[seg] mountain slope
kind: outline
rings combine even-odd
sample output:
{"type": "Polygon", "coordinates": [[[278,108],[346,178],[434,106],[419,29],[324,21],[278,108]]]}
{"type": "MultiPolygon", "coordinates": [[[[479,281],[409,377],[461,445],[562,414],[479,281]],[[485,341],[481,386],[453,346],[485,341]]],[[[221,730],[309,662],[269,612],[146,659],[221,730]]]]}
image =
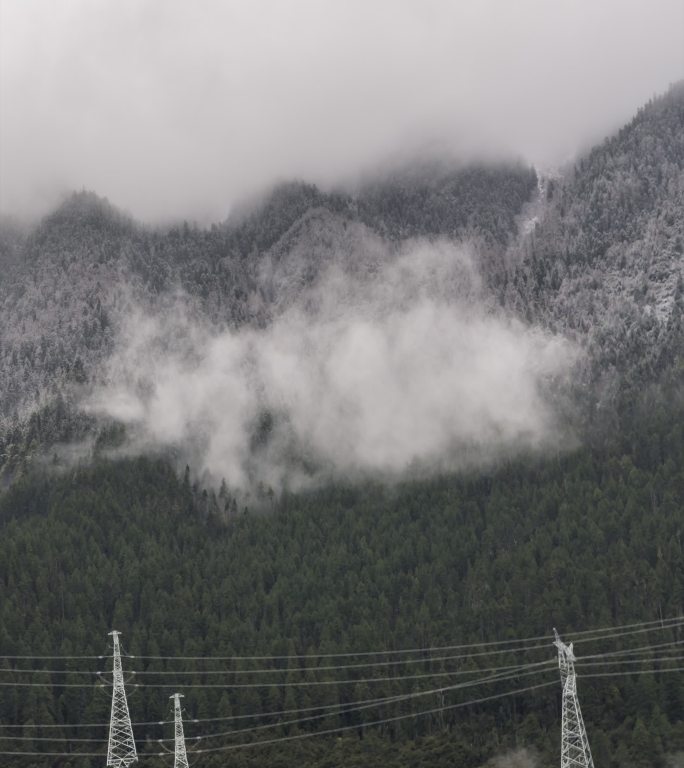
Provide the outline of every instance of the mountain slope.
{"type": "MultiPolygon", "coordinates": [[[[666,754],[684,751],[684,682],[680,668],[682,625],[590,641],[577,631],[684,615],[684,409],[681,368],[682,87],[646,107],[631,124],[584,159],[574,172],[551,185],[533,233],[515,231],[534,189],[534,174],[523,168],[421,169],[374,182],[353,193],[326,193],[306,184],[287,185],[227,223],[204,231],[186,224],[161,231],[140,226],[92,194],[76,195],[31,233],[0,236],[0,257],[13,265],[0,285],[0,451],[9,487],[0,494],[0,656],[0,720],[24,741],[1,741],[28,752],[102,750],[109,704],[106,692],[92,686],[100,659],[16,658],[101,655],[111,626],[124,633],[127,669],[139,672],[130,702],[142,753],[158,752],[171,690],[186,692],[188,739],[255,725],[268,728],[202,742],[219,746],[275,735],[289,741],[226,752],[230,764],[265,768],[381,765],[480,766],[496,755],[522,745],[538,752],[542,766],[557,763],[560,691],[550,628],[578,642],[582,705],[597,766],[666,768],[666,754]],[[403,252],[407,238],[467,241],[477,269],[477,302],[464,305],[464,328],[476,311],[541,336],[551,327],[574,339],[586,353],[573,371],[574,410],[583,442],[491,461],[484,470],[436,473],[419,481],[331,483],[305,493],[275,495],[262,485],[246,500],[224,483],[215,491],[195,481],[194,466],[177,476],[178,447],[157,458],[121,458],[121,453],[150,451],[147,444],[129,445],[123,426],[82,413],[83,396],[103,377],[127,316],[142,337],[139,308],[156,313],[172,344],[179,309],[198,327],[262,334],[293,306],[317,298],[315,289],[331,266],[357,275],[359,291],[403,252]],[[450,646],[405,665],[388,656],[332,661],[323,654],[450,646]],[[542,664],[505,680],[446,692],[442,688],[523,662],[542,664]],[[207,655],[278,656],[266,675],[244,660],[229,667],[196,659],[207,655]],[[478,645],[478,655],[464,660],[460,644],[536,637],[514,653],[478,645]],[[430,695],[354,712],[344,704],[429,691],[430,695]],[[457,705],[545,682],[549,687],[461,706],[457,705]],[[640,656],[612,658],[612,652],[637,648],[640,656]],[[299,722],[273,725],[283,711],[299,722]],[[400,717],[370,729],[361,723],[400,717]]],[[[18,768],[94,768],[102,758],[43,758],[39,755],[7,763],[18,768]]],[[[440,298],[461,299],[473,270],[455,270],[453,283],[440,281],[440,298]]],[[[262,412],[255,429],[253,451],[262,453],[276,417],[262,412]]],[[[227,764],[221,752],[200,755],[207,768],[227,764]]],[[[341,435],[330,425],[323,435],[333,446],[341,435]]],[[[459,266],[460,249],[442,251],[459,266]]],[[[144,758],[154,768],[166,759],[144,758]]]]}
{"type": "Polygon", "coordinates": [[[524,238],[506,288],[506,304],[523,316],[577,341],[586,352],[577,372],[574,399],[582,404],[583,431],[598,440],[619,433],[622,416],[636,408],[647,408],[661,384],[672,397],[671,385],[680,386],[684,364],[684,82],[643,107],[630,123],[582,158],[563,178],[548,180],[545,208],[529,237],[524,238]]]}
{"type": "MultiPolygon", "coordinates": [[[[522,744],[539,749],[552,764],[556,756],[559,686],[550,629],[553,624],[572,637],[572,630],[617,625],[681,615],[684,609],[681,497],[684,490],[682,413],[663,413],[639,432],[635,452],[619,456],[584,450],[558,462],[514,463],[490,475],[407,483],[391,491],[372,485],[333,488],[277,500],[267,516],[237,512],[230,496],[209,494],[178,479],[163,463],[141,460],[99,465],[64,477],[20,482],[0,502],[0,647],[5,654],[101,655],[110,626],[121,630],[141,687],[130,698],[135,722],[166,719],[169,691],[144,684],[168,684],[184,691],[189,718],[210,718],[289,710],[304,718],[307,709],[433,689],[462,681],[463,663],[480,679],[492,667],[547,661],[545,669],[498,684],[445,693],[443,701],[433,695],[404,704],[319,718],[269,732],[273,737],[353,726],[337,743],[336,757],[325,757],[317,740],[231,754],[235,765],[345,765],[364,744],[371,762],[386,754],[392,766],[413,748],[416,758],[441,765],[479,766],[496,751],[522,744]],[[436,647],[547,635],[533,650],[494,653],[486,646],[465,662],[453,651],[436,652],[408,665],[374,658],[328,660],[320,654],[381,649],[436,647]],[[236,665],[144,660],[142,655],[294,655],[270,673],[204,674],[202,670],[236,665]],[[374,733],[354,728],[354,723],[436,708],[430,716],[399,721],[374,733]],[[449,705],[545,682],[551,687],[454,710],[449,705]],[[331,663],[373,665],[330,669],[331,663]],[[244,689],[232,685],[237,682],[264,686],[244,689]]],[[[645,723],[658,742],[648,765],[663,766],[663,751],[684,748],[682,673],[667,673],[659,643],[682,642],[680,628],[577,644],[585,719],[597,761],[622,768],[639,755],[638,729],[645,723]],[[655,645],[638,667],[643,674],[591,679],[591,673],[626,671],[606,658],[586,664],[582,655],[655,645]]],[[[0,688],[1,721],[64,724],[45,736],[102,738],[100,730],[72,730],[71,723],[107,721],[108,698],[92,688],[88,660],[70,662],[85,673],[51,673],[39,698],[33,689],[0,688]],[[63,688],[63,681],[86,684],[86,690],[63,688]]],[[[155,740],[170,733],[152,724],[135,728],[143,751],[158,751],[155,740]]],[[[187,737],[225,731],[232,723],[187,723],[187,737]]],[[[202,756],[207,767],[225,764],[221,754],[202,756]]],[[[36,675],[13,673],[12,681],[35,681],[36,675]]],[[[26,667],[26,662],[4,660],[2,666],[26,667]]],[[[34,742],[38,751],[49,749],[50,743],[34,742]]]]}
{"type": "MultiPolygon", "coordinates": [[[[601,362],[620,366],[621,350],[614,348],[635,335],[647,335],[641,350],[669,348],[671,353],[676,351],[668,336],[680,331],[684,294],[684,81],[644,107],[630,123],[578,162],[568,176],[550,184],[548,205],[528,244],[522,271],[516,278],[525,280],[524,299],[527,312],[569,332],[589,336],[595,343],[593,349],[615,357],[601,362]]],[[[622,372],[630,364],[637,362],[635,353],[622,360],[622,372]]],[[[656,362],[648,373],[655,374],[656,362]]]]}
{"type": "MultiPolygon", "coordinates": [[[[223,225],[205,230],[185,225],[161,231],[142,227],[91,193],[76,193],[11,252],[16,267],[7,283],[0,284],[0,442],[7,472],[13,473],[25,456],[32,416],[44,412],[41,422],[52,423],[58,400],[72,413],[85,388],[102,377],[101,365],[111,354],[122,326],[137,310],[163,315],[179,311],[179,294],[183,312],[214,328],[263,327],[330,266],[367,258],[370,243],[388,243],[376,249],[376,264],[394,248],[384,235],[390,230],[399,242],[405,235],[395,217],[407,216],[407,232],[433,237],[445,235],[480,239],[483,262],[501,257],[506,239],[513,231],[515,217],[535,182],[532,172],[519,166],[487,167],[441,168],[435,177],[396,176],[353,194],[323,193],[311,185],[289,184],[276,189],[265,201],[223,225]]],[[[49,443],[62,439],[64,430],[52,435],[42,429],[38,442],[49,443]]]]}

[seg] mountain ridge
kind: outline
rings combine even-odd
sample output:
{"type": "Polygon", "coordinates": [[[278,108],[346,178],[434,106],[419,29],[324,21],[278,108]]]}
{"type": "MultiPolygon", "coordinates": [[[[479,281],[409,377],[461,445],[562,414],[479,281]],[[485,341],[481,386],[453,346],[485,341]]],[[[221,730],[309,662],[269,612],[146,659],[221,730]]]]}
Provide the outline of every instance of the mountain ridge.
{"type": "Polygon", "coordinates": [[[182,311],[217,329],[266,328],[337,263],[344,269],[375,270],[411,238],[446,238],[470,244],[483,285],[482,306],[570,338],[587,352],[576,393],[590,423],[597,411],[612,413],[645,383],[676,379],[681,360],[684,275],[682,211],[684,204],[684,89],[681,83],[640,110],[629,124],[591,151],[566,177],[550,180],[542,190],[534,172],[521,166],[464,166],[392,173],[353,192],[325,192],[301,181],[280,185],[262,200],[219,225],[204,229],[185,224],[159,229],[144,227],[93,193],[75,193],[22,240],[6,235],[10,277],[0,283],[0,406],[5,434],[25,431],[29,416],[59,396],[73,410],[85,385],[102,377],[101,367],[116,345],[121,321],[138,308],[162,315],[174,311],[174,296],[183,296],[182,311]],[[519,231],[523,209],[536,196],[536,221],[529,231],[519,231]],[[624,228],[622,222],[636,204],[641,212],[624,228]]]}
{"type": "MultiPolygon", "coordinates": [[[[96,196],[78,195],[35,235],[0,238],[0,254],[16,266],[0,287],[0,552],[0,653],[6,679],[31,684],[0,687],[0,720],[21,734],[21,749],[37,753],[9,764],[18,768],[95,768],[103,759],[76,755],[83,737],[99,752],[108,721],[108,704],[84,659],[31,663],[34,656],[101,656],[112,625],[124,633],[126,669],[139,673],[131,706],[141,755],[154,768],[168,710],[168,686],[185,691],[187,739],[228,748],[235,768],[361,768],[371,764],[474,768],[558,764],[560,687],[551,627],[576,644],[583,715],[596,764],[608,768],[678,767],[684,747],[684,683],[678,660],[684,611],[684,417],[682,299],[678,286],[682,161],[677,153],[665,171],[667,182],[623,236],[611,238],[642,164],[656,168],[661,130],[679,147],[682,91],[671,101],[648,106],[633,127],[597,149],[574,174],[538,186],[528,168],[452,178],[454,190],[472,188],[477,205],[444,210],[450,182],[407,184],[358,200],[299,185],[280,188],[271,199],[232,223],[204,229],[185,224],[155,230],[131,223],[96,196]],[[567,388],[542,404],[558,409],[553,426],[571,422],[580,440],[522,446],[485,464],[421,473],[337,475],[299,491],[270,486],[268,472],[245,494],[228,479],[210,483],[189,457],[221,412],[248,402],[252,379],[222,379],[226,369],[254,366],[263,339],[282,355],[307,344],[336,355],[314,357],[313,378],[327,369],[353,385],[380,361],[396,372],[367,403],[364,422],[383,410],[398,424],[436,371],[439,385],[419,415],[440,425],[447,421],[443,405],[457,399],[455,414],[488,409],[479,391],[493,379],[474,376],[456,399],[441,364],[460,350],[452,367],[503,370],[495,403],[527,393],[567,388]],[[181,430],[203,395],[219,407],[200,412],[191,447],[135,439],[135,424],[83,408],[94,388],[123,371],[134,381],[124,406],[143,408],[160,388],[162,426],[181,430]],[[555,361],[579,353],[568,378],[515,376],[516,349],[536,372],[549,348],[555,361]],[[318,291],[333,298],[380,293],[376,302],[329,316],[316,305],[318,291]],[[279,742],[252,746],[258,732],[215,735],[236,718],[246,718],[279,742]],[[327,654],[355,654],[374,667],[336,669],[327,654]],[[267,682],[242,657],[276,657],[267,682]],[[423,320],[427,334],[398,334],[406,318],[423,320]],[[328,294],[330,268],[353,278],[328,294]],[[409,672],[393,651],[420,648],[409,672]],[[626,151],[633,162],[618,179],[610,168],[626,151]],[[206,664],[207,656],[241,657],[239,666],[206,664]],[[382,698],[373,715],[353,706],[382,698]],[[600,641],[573,632],[603,627],[600,641]],[[72,752],[65,760],[41,755],[57,748],[72,752]],[[642,158],[637,149],[651,137],[654,150],[642,158]],[[172,397],[179,378],[193,386],[172,397]],[[405,366],[407,348],[420,365],[405,366]],[[161,351],[161,367],[146,365],[161,351]]],[[[265,462],[289,438],[287,413],[263,407],[243,431],[236,421],[223,437],[248,441],[250,463],[265,462]]],[[[321,435],[333,446],[349,436],[357,402],[343,397],[342,421],[322,422],[321,435]]],[[[303,451],[292,459],[303,473],[320,458],[303,451]]],[[[314,387],[305,407],[318,412],[325,392],[314,387]]],[[[225,754],[201,754],[207,768],[225,766],[225,754]]],[[[300,357],[283,358],[295,385],[300,357]]],[[[408,420],[410,445],[421,437],[408,420]]]]}

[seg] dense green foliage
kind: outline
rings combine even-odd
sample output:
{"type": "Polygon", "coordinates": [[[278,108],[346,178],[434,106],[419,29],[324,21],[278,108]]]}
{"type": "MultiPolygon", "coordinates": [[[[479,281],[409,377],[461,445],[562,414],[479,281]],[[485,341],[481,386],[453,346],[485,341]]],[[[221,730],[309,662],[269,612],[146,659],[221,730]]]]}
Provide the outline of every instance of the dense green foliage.
{"type": "MultiPolygon", "coordinates": [[[[80,469],[71,476],[25,478],[0,500],[0,648],[4,654],[103,654],[110,627],[121,629],[126,650],[134,655],[296,655],[266,681],[353,680],[369,676],[368,670],[315,671],[327,662],[316,655],[340,651],[436,646],[548,634],[554,625],[566,631],[655,619],[684,613],[684,555],[682,538],[684,485],[684,419],[680,408],[675,416],[664,411],[626,433],[622,450],[608,454],[585,449],[544,462],[521,461],[476,477],[451,476],[392,488],[343,486],[279,499],[267,513],[236,509],[225,489],[217,498],[180,479],[162,462],[140,459],[80,469]],[[287,666],[312,668],[302,676],[287,666]]],[[[445,695],[446,711],[366,731],[355,729],[339,738],[322,737],[229,753],[231,765],[481,765],[492,753],[521,744],[538,748],[549,766],[558,747],[559,686],[450,711],[449,704],[557,678],[553,669],[544,675],[445,695]]],[[[684,675],[658,673],[580,681],[585,715],[600,766],[663,765],[640,760],[640,735],[645,728],[648,754],[684,748],[684,675]]],[[[197,675],[137,678],[141,682],[162,682],[174,688],[136,690],[130,702],[135,721],[166,719],[169,693],[185,684],[189,714],[202,718],[306,708],[438,687],[450,677],[285,688],[190,688],[191,683],[264,682],[259,674],[220,678],[197,675]]],[[[102,689],[60,688],[60,682],[95,682],[94,675],[50,675],[46,688],[1,688],[1,722],[65,723],[63,729],[41,735],[102,738],[103,730],[71,731],[69,723],[107,721],[108,696],[102,689]]],[[[301,733],[441,706],[436,694],[412,702],[300,724],[301,733]]],[[[204,663],[128,660],[128,668],[155,670],[217,669],[204,663]]],[[[188,725],[187,737],[244,726],[230,722],[188,725]]],[[[427,662],[409,668],[412,675],[454,670],[453,661],[427,662]]],[[[475,668],[517,663],[515,655],[505,654],[468,661],[475,668]]],[[[137,727],[137,739],[170,737],[169,727],[137,727]]],[[[14,766],[97,765],[86,761],[55,762],[23,759],[14,766]]],[[[577,646],[580,654],[622,647],[619,641],[577,646]]],[[[407,673],[404,667],[392,665],[369,671],[383,679],[407,673]]],[[[524,660],[554,659],[550,643],[524,660]]],[[[15,746],[48,750],[49,741],[15,742],[15,746]]],[[[67,669],[94,669],[103,662],[73,661],[67,669]]],[[[36,676],[3,673],[2,680],[37,681],[36,676]]],[[[283,726],[268,735],[296,735],[298,726],[283,726]]],[[[202,765],[224,765],[226,758],[204,755],[202,765]]],[[[653,636],[654,644],[676,638],[673,632],[653,636]]],[[[35,662],[37,668],[59,668],[60,662],[35,662]]],[[[643,645],[649,637],[639,636],[621,642],[643,645]]]]}

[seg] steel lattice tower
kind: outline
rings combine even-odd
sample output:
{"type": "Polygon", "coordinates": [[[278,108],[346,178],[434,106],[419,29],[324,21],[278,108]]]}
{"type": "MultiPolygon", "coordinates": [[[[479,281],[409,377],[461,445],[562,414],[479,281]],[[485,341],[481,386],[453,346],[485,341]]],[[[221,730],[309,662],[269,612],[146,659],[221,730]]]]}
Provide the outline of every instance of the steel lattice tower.
{"type": "Polygon", "coordinates": [[[180,701],[184,694],[176,693],[169,697],[174,700],[174,723],[175,749],[174,768],[189,768],[186,751],[180,701]]]}
{"type": "Polygon", "coordinates": [[[572,643],[568,645],[562,642],[556,630],[554,629],[555,640],[554,644],[558,649],[558,655],[560,674],[562,686],[562,731],[561,754],[561,768],[594,768],[594,765],[577,695],[576,676],[574,665],[575,659],[572,643]]]}
{"type": "Polygon", "coordinates": [[[119,637],[120,633],[115,630],[109,633],[113,639],[113,690],[107,760],[106,765],[118,768],[126,768],[138,760],[126,696],[120,650],[119,637]]]}

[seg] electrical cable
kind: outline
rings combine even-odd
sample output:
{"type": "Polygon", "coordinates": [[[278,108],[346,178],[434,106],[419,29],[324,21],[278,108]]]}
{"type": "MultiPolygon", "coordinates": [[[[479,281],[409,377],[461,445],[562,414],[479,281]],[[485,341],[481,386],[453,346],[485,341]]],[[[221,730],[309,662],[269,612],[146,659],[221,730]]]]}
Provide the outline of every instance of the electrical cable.
{"type": "MultiPolygon", "coordinates": [[[[582,635],[602,633],[606,636],[590,638],[584,641],[595,640],[609,640],[613,637],[639,633],[643,631],[650,631],[665,630],[678,627],[682,621],[682,617],[674,617],[655,621],[589,630],[585,630],[574,634],[582,635]],[[633,629],[639,628],[632,632],[616,632],[611,630],[633,629]]],[[[336,708],[342,705],[323,705],[304,709],[298,708],[269,713],[235,715],[226,717],[191,719],[185,722],[221,722],[250,719],[299,713],[306,711],[319,711],[325,708],[336,708]]],[[[678,645],[680,641],[652,646],[645,646],[635,649],[626,649],[619,651],[588,655],[580,658],[579,667],[583,666],[582,660],[586,658],[599,658],[603,656],[624,655],[632,655],[640,650],[648,651],[655,648],[678,645]]],[[[43,728],[78,728],[85,727],[92,728],[107,727],[109,723],[91,723],[89,724],[64,725],[58,724],[33,725],[30,727],[43,728]]],[[[103,659],[111,656],[46,657],[30,656],[14,657],[0,657],[1,658],[78,658],[103,659]]],[[[103,688],[109,687],[102,683],[96,683],[91,685],[75,684],[63,684],[57,687],[103,688]]],[[[171,724],[173,721],[162,720],[133,723],[137,727],[171,724]]],[[[0,683],[0,685],[28,687],[46,687],[45,683],[0,683]]],[[[475,644],[460,647],[481,647],[485,645],[507,645],[514,641],[498,641],[492,644],[475,644]]],[[[487,670],[461,670],[460,672],[444,673],[454,675],[479,672],[487,670]]],[[[28,727],[14,724],[0,724],[0,728],[7,728],[28,727]]],[[[615,674],[639,674],[638,670],[615,674]]],[[[497,653],[505,653],[516,649],[505,648],[497,653]]],[[[257,657],[260,658],[301,658],[293,656],[289,657],[257,657]]],[[[379,678],[384,682],[392,682],[393,678],[379,678]]],[[[381,701],[378,699],[369,699],[361,703],[381,701]]],[[[430,662],[430,659],[421,659],[416,661],[430,662]]],[[[676,671],[676,669],[669,670],[657,670],[654,672],[669,671],[676,671]]],[[[256,657],[229,657],[233,658],[258,658],[256,657]]],[[[360,680],[354,680],[350,682],[356,683],[363,682],[360,680]]],[[[320,668],[307,669],[307,671],[315,671],[320,668]]],[[[601,673],[601,676],[606,676],[610,673],[601,673]]],[[[171,658],[183,658],[181,657],[167,657],[171,658]]],[[[648,661],[648,658],[640,661],[648,661]]],[[[149,686],[136,686],[140,687],[151,687],[149,686]]],[[[323,656],[334,656],[334,654],[323,656]]],[[[669,662],[674,659],[665,660],[669,662]]],[[[398,660],[399,663],[405,660],[398,660]]]]}
{"type": "MultiPolygon", "coordinates": [[[[238,749],[277,743],[281,742],[326,735],[380,725],[401,720],[473,705],[554,685],[555,680],[525,688],[505,692],[464,702],[417,712],[407,713],[396,716],[358,724],[302,734],[297,734],[260,741],[220,746],[194,750],[193,754],[201,754],[238,749]]],[[[42,752],[0,751],[0,756],[20,755],[29,756],[54,757],[105,757],[105,753],[69,752],[42,752]]],[[[144,752],[138,754],[138,759],[165,756],[166,752],[144,752]]]]}
{"type": "Polygon", "coordinates": [[[363,710],[380,706],[390,705],[425,696],[446,693],[471,687],[478,687],[511,680],[554,671],[553,669],[537,669],[537,670],[517,672],[504,676],[493,677],[440,688],[389,697],[381,702],[342,710],[337,712],[278,722],[270,724],[266,724],[196,737],[186,738],[186,741],[197,741],[243,733],[248,733],[261,730],[306,722],[363,710]]]}
{"type": "Polygon", "coordinates": [[[575,662],[577,668],[593,667],[597,666],[616,665],[632,665],[650,663],[658,663],[667,662],[667,663],[678,662],[684,660],[684,656],[676,656],[672,657],[661,657],[626,660],[611,661],[607,660],[603,662],[590,662],[582,664],[581,662],[575,662]]]}
{"type": "MultiPolygon", "coordinates": [[[[351,651],[332,653],[316,654],[314,658],[343,658],[363,656],[381,656],[424,653],[508,645],[546,640],[551,642],[553,638],[548,634],[506,640],[477,642],[464,644],[393,650],[351,651]]],[[[585,638],[574,641],[578,643],[604,639],[600,637],[585,637],[589,635],[601,635],[608,632],[612,636],[619,636],[614,630],[653,627],[639,631],[653,631],[677,627],[684,622],[683,615],[644,622],[567,632],[567,636],[585,638]]],[[[154,660],[233,660],[237,661],[248,660],[278,660],[299,659],[307,654],[279,655],[259,655],[249,656],[245,655],[221,656],[161,656],[128,654],[124,657],[154,660]]],[[[98,660],[112,658],[112,654],[104,655],[12,655],[0,653],[0,658],[9,660],[30,659],[98,660]]],[[[633,634],[637,632],[627,632],[622,634],[633,634]]],[[[510,651],[516,651],[513,646],[510,651]]]]}
{"type": "MultiPolygon", "coordinates": [[[[126,670],[131,673],[138,675],[218,675],[222,674],[229,675],[289,674],[354,669],[371,668],[412,664],[429,664],[439,662],[455,660],[465,660],[478,657],[535,651],[548,651],[549,645],[543,644],[502,651],[484,651],[475,653],[411,659],[396,660],[357,664],[302,667],[294,668],[229,669],[217,670],[192,670],[188,671],[162,670],[126,670]]],[[[84,670],[55,670],[5,667],[0,668],[0,672],[24,673],[31,674],[37,673],[50,674],[80,674],[84,675],[103,674],[111,674],[111,671],[95,672],[84,670]]]]}
{"type": "MultiPolygon", "coordinates": [[[[396,694],[390,697],[365,699],[360,701],[323,705],[317,705],[304,708],[300,707],[276,711],[208,718],[189,718],[184,722],[189,723],[222,722],[280,716],[305,712],[312,712],[324,709],[336,709],[341,706],[350,707],[357,704],[376,703],[387,701],[403,694],[396,694]]],[[[23,728],[27,727],[38,728],[105,728],[110,726],[109,722],[103,723],[67,724],[30,724],[26,725],[14,724],[0,724],[0,729],[9,728],[23,728]]],[[[494,673],[498,672],[502,674],[507,671],[528,669],[534,666],[556,665],[555,660],[551,659],[541,662],[537,662],[533,664],[498,667],[473,670],[464,670],[463,673],[488,672],[494,673]]],[[[142,727],[173,724],[174,720],[157,720],[153,721],[133,722],[133,727],[142,727]]],[[[445,686],[428,691],[433,692],[443,690],[445,686]]]]}
{"type": "Polygon", "coordinates": [[[512,695],[528,692],[553,685],[557,685],[555,681],[548,682],[500,694],[484,697],[466,702],[461,702],[418,712],[414,712],[368,722],[302,734],[295,734],[287,736],[253,742],[194,750],[194,754],[203,754],[224,751],[228,751],[257,746],[261,746],[314,737],[328,735],[380,725],[429,714],[433,714],[486,702],[512,695]]]}
{"type": "MultiPolygon", "coordinates": [[[[525,638],[456,645],[396,650],[353,652],[316,654],[314,658],[336,658],[375,655],[412,654],[486,647],[508,645],[514,643],[526,643],[546,640],[551,643],[554,637],[547,634],[525,638]]],[[[575,642],[588,642],[641,632],[664,630],[684,624],[684,615],[665,619],[581,631],[565,634],[575,637],[579,636],[584,638],[575,642]],[[631,629],[635,627],[645,628],[634,632],[616,633],[612,630],[631,629]],[[590,634],[599,634],[609,633],[608,638],[599,637],[591,638],[583,637],[590,634]]],[[[268,656],[162,656],[132,655],[128,657],[149,660],[253,660],[279,660],[300,659],[304,654],[294,655],[268,656]]],[[[510,651],[515,652],[516,648],[512,647],[510,651]]]]}
{"type": "MultiPolygon", "coordinates": [[[[670,629],[678,628],[684,625],[684,623],[681,619],[676,622],[669,624],[660,626],[637,629],[625,632],[617,632],[604,637],[588,638],[582,638],[574,641],[574,645],[584,643],[600,641],[606,639],[613,639],[617,637],[622,637],[630,635],[641,634],[656,631],[664,631],[670,629]]],[[[573,636],[572,633],[566,633],[568,637],[573,636]]]]}
{"type": "Polygon", "coordinates": [[[676,672],[684,672],[684,666],[680,667],[654,670],[641,670],[623,671],[599,673],[579,674],[577,675],[578,679],[607,677],[630,676],[644,674],[654,674],[658,675],[676,672]]]}
{"type": "Polygon", "coordinates": [[[665,643],[643,646],[631,649],[625,649],[595,654],[583,655],[579,658],[586,659],[599,658],[609,656],[617,656],[630,655],[634,653],[642,651],[644,652],[658,649],[673,648],[680,650],[679,646],[684,645],[684,640],[678,640],[665,643]]]}
{"type": "MultiPolygon", "coordinates": [[[[490,696],[415,713],[411,713],[368,723],[295,735],[260,741],[205,749],[195,750],[194,754],[223,751],[249,747],[266,745],[280,742],[325,735],[356,729],[363,728],[407,718],[430,714],[493,700],[554,685],[555,681],[549,682],[490,696]]],[[[105,753],[83,752],[44,752],[22,751],[0,751],[0,756],[77,757],[105,757],[105,753]]],[[[650,670],[638,670],[625,672],[592,673],[585,675],[577,675],[583,679],[588,678],[611,677],[630,675],[667,673],[684,671],[684,667],[656,671],[650,670]]],[[[145,758],[165,756],[167,752],[140,753],[138,758],[145,758]]],[[[154,724],[156,720],[149,723],[154,724]]]]}
{"type": "MultiPolygon", "coordinates": [[[[267,687],[303,687],[337,685],[365,683],[372,684],[383,682],[442,677],[460,673],[460,671],[443,671],[437,672],[384,677],[318,681],[314,680],[295,682],[296,681],[255,683],[186,683],[183,688],[228,688],[233,689],[267,687]]],[[[153,671],[149,670],[137,671],[128,670],[129,673],[139,675],[197,675],[234,674],[233,670],[227,671],[219,670],[179,671],[165,670],[153,671]]],[[[177,684],[151,683],[131,683],[130,688],[174,688],[177,684]]],[[[0,686],[8,687],[14,685],[18,687],[49,686],[51,683],[34,683],[18,682],[14,683],[0,682],[0,686]]],[[[88,688],[93,685],[105,688],[105,684],[63,683],[55,687],[79,687],[88,688]]],[[[485,651],[460,657],[466,659],[490,655],[502,652],[485,651]]],[[[0,669],[0,672],[23,672],[48,674],[49,670],[18,670],[0,669]]],[[[628,654],[629,648],[621,651],[607,652],[603,655],[628,654]]],[[[542,650],[547,646],[532,646],[518,650],[542,650]]],[[[313,673],[323,668],[311,667],[301,669],[313,673]]],[[[611,639],[621,634],[616,633],[601,639],[611,639]]],[[[676,645],[679,641],[660,645],[662,646],[676,645]]],[[[602,654],[591,654],[592,658],[600,657],[602,654]]],[[[68,671],[55,670],[59,675],[68,671]]],[[[111,674],[98,672],[93,674],[111,674]]],[[[642,646],[644,650],[650,646],[642,646]]],[[[459,659],[455,655],[452,659],[459,659]]],[[[427,664],[429,660],[422,660],[427,664]]],[[[243,672],[248,675],[249,670],[243,672]]],[[[263,670],[270,672],[275,670],[263,670]]],[[[343,666],[339,669],[348,668],[343,666]]]]}
{"type": "MultiPolygon", "coordinates": [[[[323,686],[370,684],[392,683],[411,680],[443,678],[456,676],[466,673],[477,673],[483,670],[463,670],[449,671],[369,678],[355,678],[324,680],[285,681],[276,682],[272,681],[255,683],[186,683],[181,686],[185,689],[229,689],[233,690],[261,688],[307,688],[323,686]]],[[[127,684],[128,689],[172,689],[180,687],[175,683],[134,683],[127,684]]],[[[80,688],[107,687],[105,683],[55,683],[54,688],[80,688]]],[[[53,683],[0,682],[0,686],[11,687],[52,687],[53,683]]],[[[553,660],[549,659],[537,664],[555,664],[553,660]]]]}
{"type": "MultiPolygon", "coordinates": [[[[412,664],[427,664],[455,660],[465,660],[482,656],[501,655],[509,651],[488,651],[480,653],[453,655],[427,658],[396,660],[359,664],[324,666],[316,667],[282,668],[203,670],[127,670],[127,673],[139,676],[190,676],[284,674],[307,673],[352,669],[371,668],[412,664]]],[[[0,673],[32,674],[97,675],[113,674],[109,670],[101,671],[18,668],[6,667],[0,669],[0,673]]],[[[641,650],[646,651],[682,645],[684,640],[629,649],[581,656],[582,659],[600,658],[608,656],[629,655],[641,650]]],[[[515,649],[515,653],[540,650],[548,651],[548,644],[515,649]]]]}
{"type": "MultiPolygon", "coordinates": [[[[196,741],[239,733],[244,733],[314,720],[321,719],[400,702],[416,698],[468,688],[494,684],[532,675],[554,671],[554,668],[542,669],[530,669],[533,665],[524,665],[515,668],[506,674],[493,675],[477,680],[473,680],[444,687],[435,688],[428,690],[395,695],[378,699],[334,705],[331,706],[339,711],[322,713],[317,715],[255,726],[215,734],[211,734],[194,737],[186,737],[186,741],[196,741]]],[[[0,736],[1,740],[26,741],[77,742],[99,742],[103,739],[85,738],[14,736],[0,736]]],[[[172,739],[158,739],[159,743],[174,741],[172,739]]],[[[186,720],[185,723],[197,721],[186,720]]],[[[268,713],[260,716],[266,717],[268,713]]]]}

